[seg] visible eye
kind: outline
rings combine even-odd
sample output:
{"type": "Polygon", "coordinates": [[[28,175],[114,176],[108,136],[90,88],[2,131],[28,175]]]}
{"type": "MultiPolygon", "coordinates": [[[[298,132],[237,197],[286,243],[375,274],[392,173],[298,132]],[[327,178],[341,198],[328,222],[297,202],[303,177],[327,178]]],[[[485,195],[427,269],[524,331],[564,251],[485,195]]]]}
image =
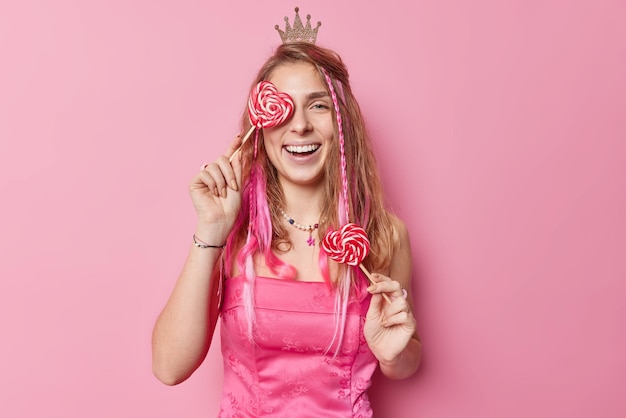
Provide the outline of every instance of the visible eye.
{"type": "Polygon", "coordinates": [[[331,108],[325,103],[318,102],[311,105],[311,109],[316,110],[327,110],[331,108]]]}

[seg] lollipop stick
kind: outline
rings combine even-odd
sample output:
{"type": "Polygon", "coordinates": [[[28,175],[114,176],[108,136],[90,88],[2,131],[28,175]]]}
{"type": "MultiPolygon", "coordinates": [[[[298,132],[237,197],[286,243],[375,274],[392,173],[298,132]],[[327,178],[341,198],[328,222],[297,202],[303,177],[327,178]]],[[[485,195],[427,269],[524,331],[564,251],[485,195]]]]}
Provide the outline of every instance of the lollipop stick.
{"type": "MultiPolygon", "coordinates": [[[[370,273],[363,264],[360,263],[359,266],[360,268],[367,277],[369,281],[372,285],[376,283],[372,278],[371,274],[370,273]]],[[[386,293],[382,293],[382,297],[389,303],[391,303],[391,301],[389,297],[386,293]]]]}
{"type": "Polygon", "coordinates": [[[251,126],[247,133],[243,137],[241,145],[237,148],[229,158],[229,161],[233,162],[232,161],[232,160],[237,153],[241,149],[243,145],[250,136],[253,131],[254,131],[255,127],[254,125],[252,126],[251,126]]]}

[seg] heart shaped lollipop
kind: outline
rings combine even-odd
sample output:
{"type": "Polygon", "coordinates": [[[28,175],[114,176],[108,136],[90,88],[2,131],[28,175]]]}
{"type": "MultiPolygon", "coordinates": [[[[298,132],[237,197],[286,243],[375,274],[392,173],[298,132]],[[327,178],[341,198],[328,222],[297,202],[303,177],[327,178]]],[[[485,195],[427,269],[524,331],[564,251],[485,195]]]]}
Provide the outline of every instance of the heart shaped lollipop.
{"type": "Polygon", "coordinates": [[[348,223],[338,230],[332,230],[327,233],[322,241],[321,246],[331,259],[340,263],[345,263],[352,266],[356,266],[360,264],[369,252],[370,246],[370,242],[364,229],[353,223],[348,223]]]}
{"type": "Polygon", "coordinates": [[[251,93],[248,103],[248,111],[251,124],[258,128],[268,128],[278,126],[286,121],[292,114],[294,105],[291,97],[286,93],[282,92],[278,92],[277,88],[269,81],[261,81],[251,93]]]}
{"type": "MultiPolygon", "coordinates": [[[[368,254],[370,249],[370,243],[365,230],[359,226],[353,223],[347,223],[338,230],[331,230],[327,232],[321,243],[321,247],[326,254],[333,260],[337,262],[359,267],[367,277],[371,284],[375,283],[371,276],[370,272],[363,266],[362,262],[368,254]]],[[[389,298],[384,292],[382,296],[388,303],[392,303],[389,298]]]]}
{"type": "Polygon", "coordinates": [[[265,80],[258,83],[254,89],[250,92],[248,103],[248,114],[250,122],[252,126],[244,136],[240,146],[230,157],[231,161],[233,157],[250,136],[254,129],[269,128],[278,126],[285,122],[293,114],[294,104],[292,98],[286,93],[278,91],[274,84],[269,81],[265,80]]]}

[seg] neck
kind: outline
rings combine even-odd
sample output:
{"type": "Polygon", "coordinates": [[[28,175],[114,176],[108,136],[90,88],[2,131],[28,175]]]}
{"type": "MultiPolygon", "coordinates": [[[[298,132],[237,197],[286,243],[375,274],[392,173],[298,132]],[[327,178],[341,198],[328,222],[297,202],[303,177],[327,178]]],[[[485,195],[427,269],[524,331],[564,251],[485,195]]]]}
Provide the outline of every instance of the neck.
{"type": "Polygon", "coordinates": [[[284,211],[301,224],[314,224],[319,222],[322,194],[322,188],[318,187],[306,187],[290,185],[282,185],[284,195],[285,203],[284,211]]]}

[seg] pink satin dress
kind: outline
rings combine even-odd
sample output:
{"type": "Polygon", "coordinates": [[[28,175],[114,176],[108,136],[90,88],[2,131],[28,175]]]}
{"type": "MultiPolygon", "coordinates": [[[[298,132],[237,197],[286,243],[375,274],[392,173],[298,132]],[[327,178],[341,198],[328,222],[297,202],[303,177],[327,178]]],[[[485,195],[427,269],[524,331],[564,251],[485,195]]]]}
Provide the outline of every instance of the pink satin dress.
{"type": "Polygon", "coordinates": [[[256,321],[253,344],[247,338],[247,326],[242,297],[243,279],[237,277],[226,280],[222,310],[221,337],[224,371],[223,394],[219,418],[269,417],[276,418],[340,418],[372,418],[372,412],[366,391],[371,383],[371,377],[377,366],[377,361],[368,347],[363,335],[363,329],[370,296],[363,285],[349,303],[344,344],[336,357],[334,348],[325,353],[335,331],[334,294],[325,283],[286,280],[258,277],[255,285],[256,321]]]}

